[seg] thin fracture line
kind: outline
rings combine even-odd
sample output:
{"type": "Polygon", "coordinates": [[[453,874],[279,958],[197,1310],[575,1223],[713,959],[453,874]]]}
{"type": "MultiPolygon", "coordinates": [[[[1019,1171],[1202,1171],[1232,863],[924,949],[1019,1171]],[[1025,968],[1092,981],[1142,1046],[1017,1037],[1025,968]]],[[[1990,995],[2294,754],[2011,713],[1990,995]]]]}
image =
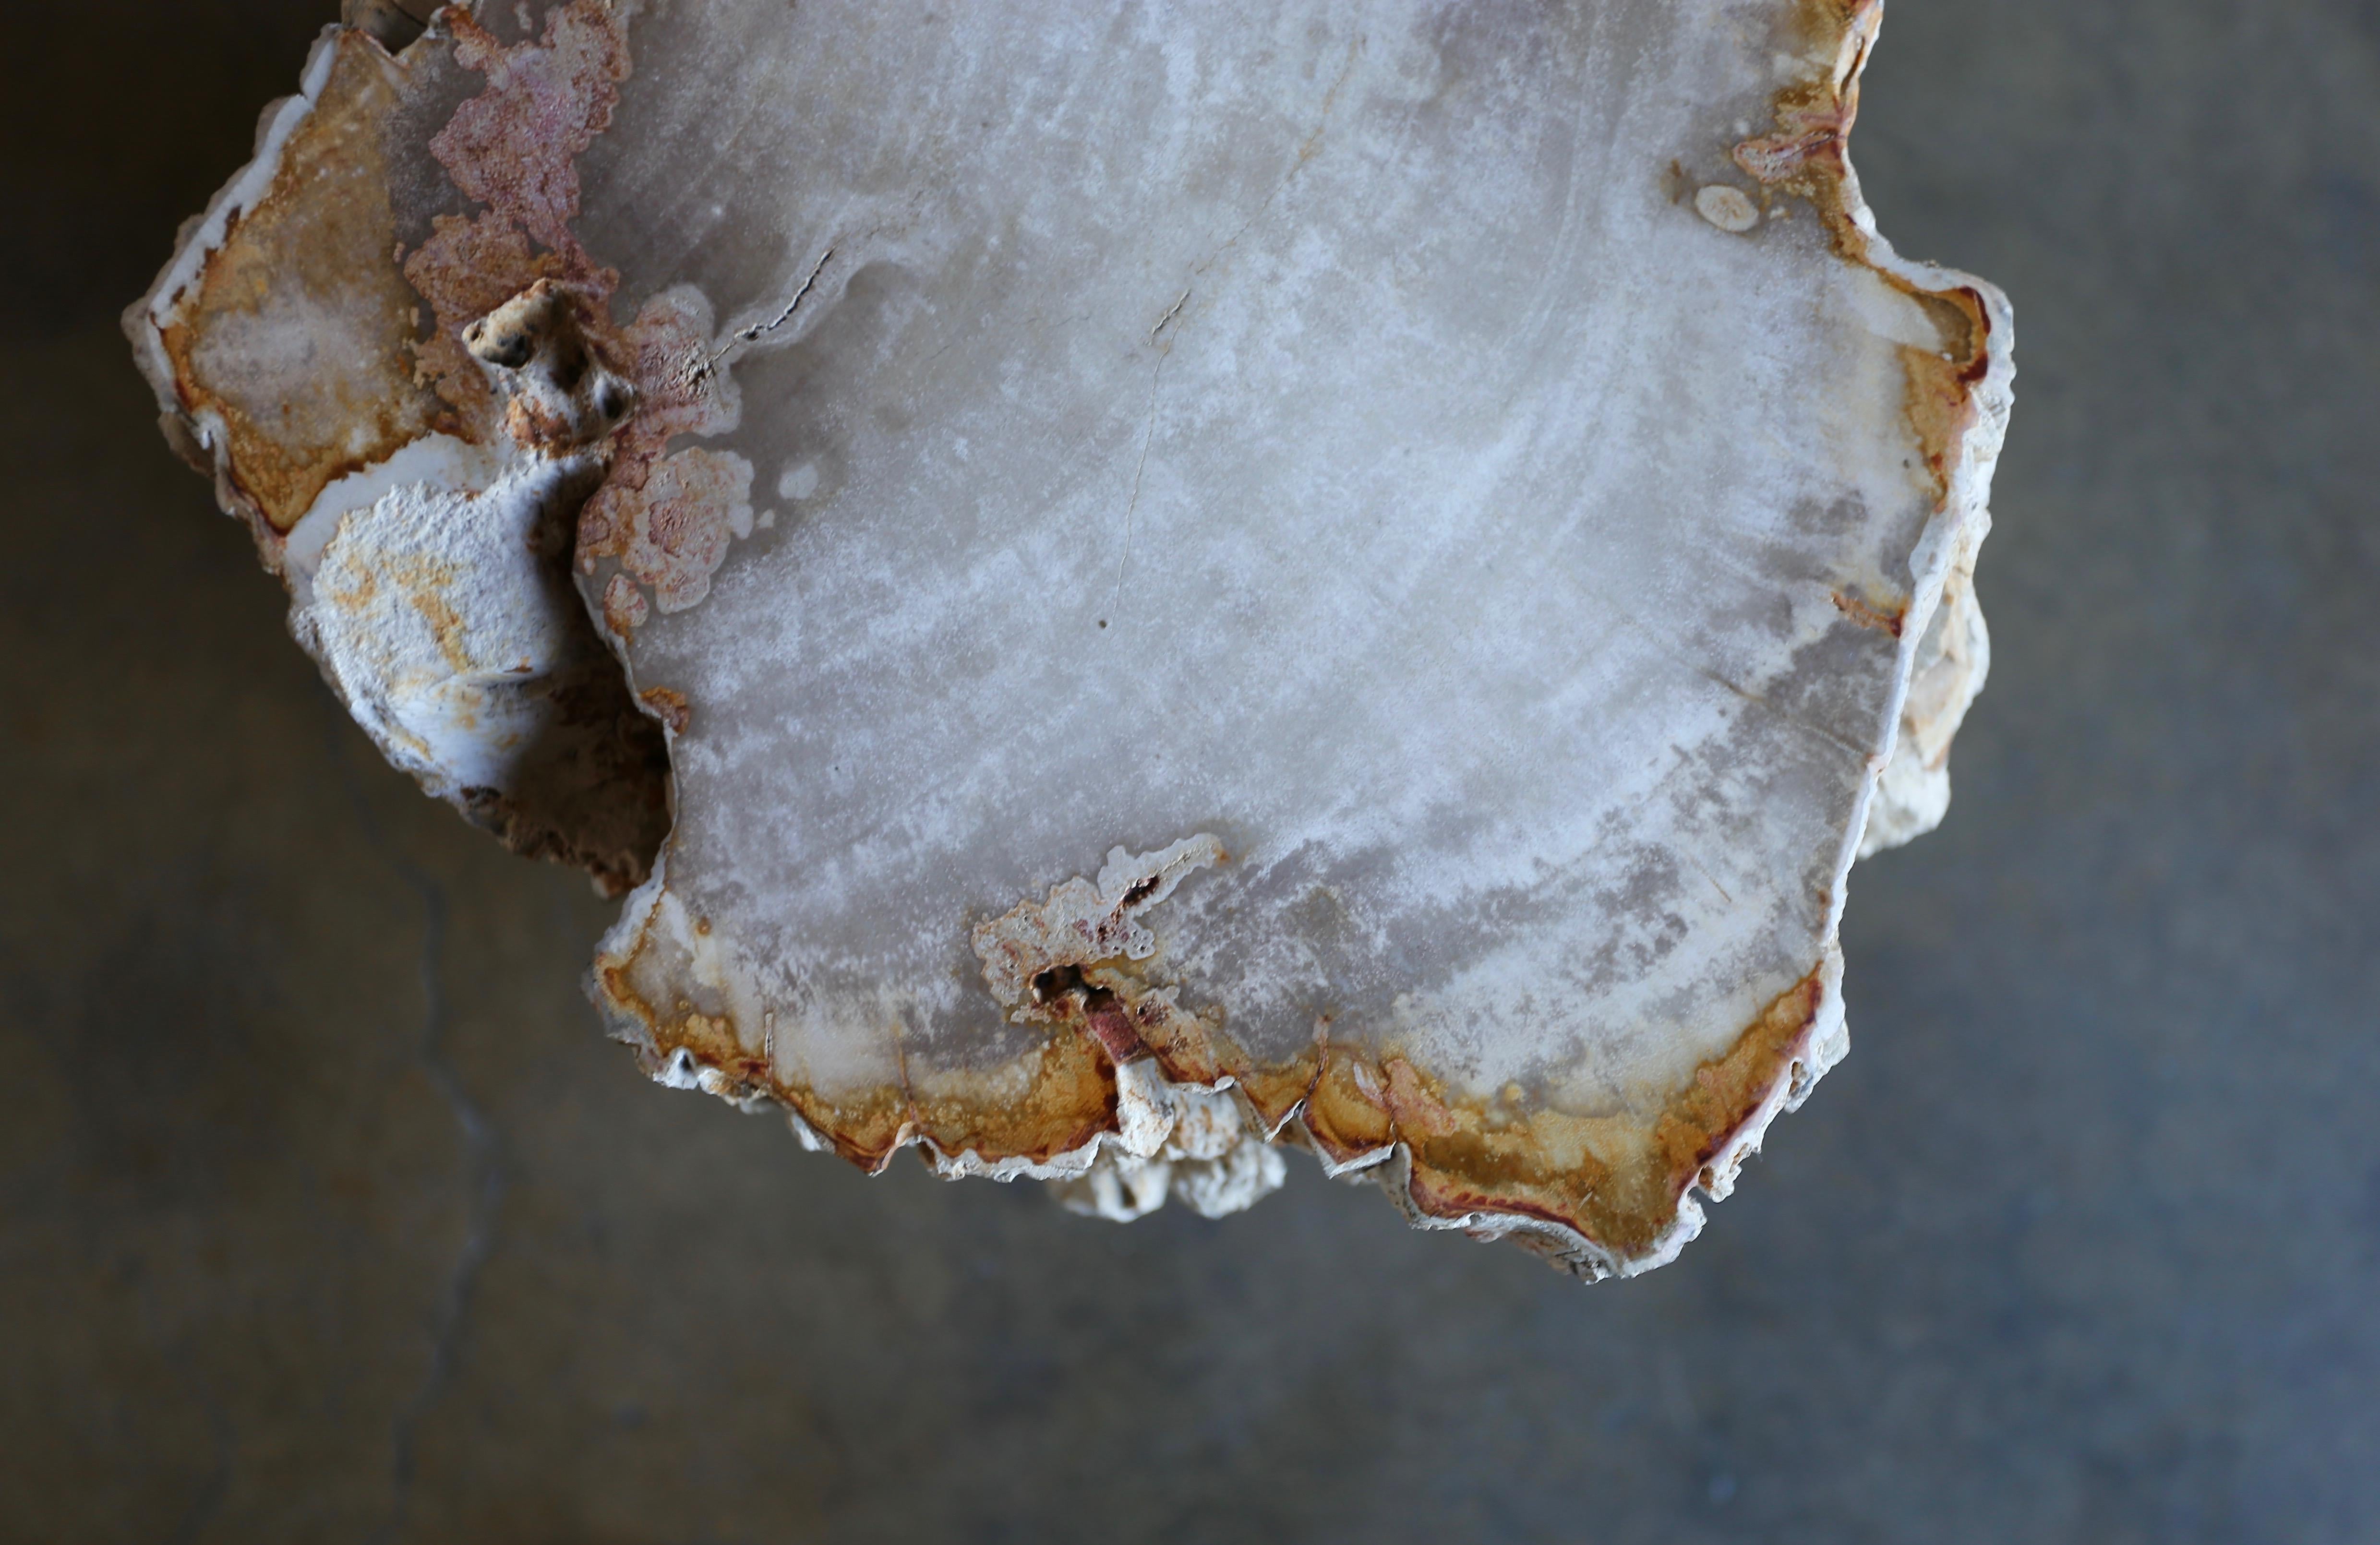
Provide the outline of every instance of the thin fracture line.
{"type": "Polygon", "coordinates": [[[822,253],[790,301],[776,317],[765,322],[753,324],[738,331],[731,343],[722,346],[712,355],[705,369],[715,367],[737,343],[749,344],[790,320],[814,286],[837,249],[831,245],[822,253]]]}

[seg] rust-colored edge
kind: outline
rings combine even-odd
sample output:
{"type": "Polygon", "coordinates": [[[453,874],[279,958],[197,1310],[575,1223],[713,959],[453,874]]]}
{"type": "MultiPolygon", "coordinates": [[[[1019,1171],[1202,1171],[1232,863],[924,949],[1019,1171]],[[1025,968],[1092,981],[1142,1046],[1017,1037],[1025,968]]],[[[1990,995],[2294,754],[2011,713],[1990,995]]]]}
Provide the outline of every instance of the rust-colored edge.
{"type": "Polygon", "coordinates": [[[1831,52],[1843,62],[1840,74],[1787,87],[1771,99],[1773,128],[1735,144],[1730,159],[1759,184],[1765,200],[1794,195],[1809,201],[1840,257],[1873,272],[1924,309],[1939,328],[1946,347],[1937,351],[1902,345],[1899,351],[1906,375],[1904,415],[1920,445],[1940,510],[1949,507],[1962,441],[1978,421],[1976,394],[2005,352],[1993,338],[1995,307],[1979,282],[1884,255],[1850,165],[1847,149],[1859,105],[1860,79],[1882,22],[1883,0],[1802,0],[1796,24],[1808,53],[1831,52]],[[1940,286],[1925,282],[1936,276],[1951,280],[1940,286]]]}
{"type": "MultiPolygon", "coordinates": [[[[319,218],[322,185],[333,176],[362,201],[378,198],[382,207],[346,209],[345,218],[390,225],[378,127],[396,95],[402,67],[378,42],[355,29],[326,30],[307,69],[307,91],[268,107],[260,127],[258,157],[249,169],[268,178],[260,189],[237,177],[219,198],[221,226],[198,252],[195,273],[170,263],[157,288],[128,310],[124,320],[168,420],[167,438],[195,465],[216,477],[224,506],[248,522],[269,566],[277,566],[281,541],[331,482],[383,462],[403,446],[431,432],[460,433],[459,421],[414,381],[404,350],[409,330],[403,322],[390,334],[389,391],[375,403],[348,405],[371,430],[364,444],[302,445],[274,433],[273,425],[212,389],[195,358],[190,315],[243,309],[270,270],[277,276],[288,253],[268,253],[255,245],[259,232],[269,242],[281,220],[299,208],[319,218]]],[[[360,276],[346,249],[317,252],[318,242],[300,242],[292,250],[325,263],[324,286],[352,287],[360,276]]],[[[400,280],[390,295],[410,309],[415,299],[400,280]]]]}
{"type": "Polygon", "coordinates": [[[1026,1098],[997,1103],[922,1095],[908,1084],[879,1089],[860,1100],[834,1099],[777,1077],[767,1052],[745,1047],[731,1022],[681,1003],[662,1010],[638,991],[628,963],[645,951],[650,921],[627,949],[599,961],[590,984],[598,1003],[609,1011],[650,1075],[661,1077],[682,1056],[690,1060],[705,1090],[739,1104],[763,1101],[781,1106],[841,1157],[870,1173],[880,1173],[902,1148],[926,1143],[943,1158],[973,1153],[984,1165],[1018,1167],[1031,1173],[1070,1171],[1069,1157],[1078,1155],[1086,1165],[1097,1140],[1118,1130],[1113,1065],[1090,1037],[1052,1033],[1038,1051],[1026,1098]]]}
{"type": "Polygon", "coordinates": [[[1421,1213],[1468,1223],[1480,1214],[1518,1214],[1561,1225],[1624,1261],[1652,1256],[1677,1223],[1687,1190],[1697,1185],[1715,1194],[1721,1188],[1715,1166],[1729,1150],[1757,1136],[1755,1122],[1802,1065],[1820,1018],[1825,991],[1821,970],[1816,968],[1765,1007],[1725,1053],[1699,1064],[1689,1086],[1671,1098],[1653,1122],[1650,1149],[1634,1162],[1617,1168],[1598,1163],[1567,1211],[1542,1199],[1579,1186],[1577,1177],[1532,1173],[1515,1158],[1503,1161],[1509,1172],[1500,1185],[1485,1185],[1458,1167],[1471,1143],[1486,1141],[1467,1131],[1410,1141],[1408,1192],[1421,1213]]]}
{"type": "Polygon", "coordinates": [[[691,722],[691,709],[685,695],[675,689],[662,687],[643,688],[637,696],[651,713],[673,734],[684,734],[691,722]]]}
{"type": "MultiPolygon", "coordinates": [[[[1146,998],[1127,1056],[1148,1053],[1172,1083],[1235,1088],[1262,1131],[1312,1150],[1335,1171],[1378,1165],[1399,1204],[1415,1223],[1517,1239],[1567,1269],[1591,1277],[1631,1271],[1666,1260],[1699,1222],[1680,1228],[1689,1187],[1722,1195],[1734,1164],[1789,1092],[1801,1092],[1824,1066],[1812,1045],[1832,1003],[1831,973],[1823,962],[1764,1008],[1722,1053],[1701,1064],[1691,1081],[1656,1111],[1628,1122],[1639,1141],[1597,1147],[1573,1131],[1553,1141],[1554,1128],[1586,1125],[1555,1111],[1503,1111],[1491,1100],[1456,1097],[1399,1052],[1370,1063],[1323,1038],[1287,1065],[1261,1066],[1221,1031],[1213,1014],[1194,1017],[1146,998]]],[[[869,1173],[880,1173],[901,1148],[917,1145],[945,1172],[1050,1177],[1077,1172],[1118,1129],[1115,1035],[1076,1015],[1059,1014],[1038,1050],[1021,1099],[928,1098],[904,1079],[858,1100],[834,1099],[777,1075],[768,1049],[747,1046],[732,1022],[684,1002],[657,1006],[637,988],[633,965],[651,948],[651,911],[622,947],[606,947],[589,986],[651,1076],[697,1085],[740,1106],[781,1106],[808,1136],[869,1173]]],[[[1144,966],[1109,961],[1085,975],[1117,983],[1144,966]]]]}

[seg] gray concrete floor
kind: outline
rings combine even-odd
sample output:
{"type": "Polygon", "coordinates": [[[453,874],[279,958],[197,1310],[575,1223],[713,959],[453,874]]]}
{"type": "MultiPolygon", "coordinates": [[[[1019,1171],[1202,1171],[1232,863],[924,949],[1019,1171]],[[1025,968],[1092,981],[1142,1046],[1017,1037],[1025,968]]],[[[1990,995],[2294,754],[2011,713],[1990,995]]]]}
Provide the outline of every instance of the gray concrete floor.
{"type": "Polygon", "coordinates": [[[1516,1252],[1407,1235],[1382,1202],[1299,1169],[1287,1193],[1222,1225],[1175,1214],[1122,1230],[1062,1215],[1032,1190],[940,1184],[905,1162],[877,1181],[797,1151],[778,1125],[646,1085],[599,1032],[576,980],[605,911],[572,875],[511,859],[379,763],[284,633],[277,588],[157,437],[111,314],[146,284],[173,228],[242,157],[258,105],[291,84],[317,3],[183,7],[11,5],[0,104],[0,397],[8,432],[0,594],[0,804],[11,820],[0,968],[0,1538],[63,1541],[2369,1541],[2380,1538],[2380,10],[2354,0],[1894,0],[1854,151],[1885,228],[1904,249],[1991,275],[2017,298],[2022,378],[1980,582],[1998,640],[1994,678],[1959,745],[1949,826],[1855,875],[1846,934],[1854,1048],[1678,1264],[1640,1282],[1582,1289],[1516,1252]]]}

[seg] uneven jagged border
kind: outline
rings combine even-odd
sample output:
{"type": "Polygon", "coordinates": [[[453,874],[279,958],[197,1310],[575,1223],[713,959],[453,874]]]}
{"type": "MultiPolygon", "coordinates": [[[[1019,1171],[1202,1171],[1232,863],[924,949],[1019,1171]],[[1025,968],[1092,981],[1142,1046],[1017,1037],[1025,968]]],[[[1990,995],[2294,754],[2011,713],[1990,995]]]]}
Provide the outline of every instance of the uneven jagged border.
{"type": "MultiPolygon", "coordinates": [[[[1597,1186],[1607,1199],[1552,1206],[1541,1198],[1577,1191],[1488,1150],[1480,1133],[1461,1131],[1436,1093],[1402,1063],[1391,1065],[1388,1084],[1325,1045],[1305,1064],[1272,1073],[1185,1066],[1172,1087],[1234,1088],[1266,1137],[1310,1148],[1334,1175],[1377,1179],[1415,1226],[1514,1239],[1581,1276],[1631,1275],[1670,1260],[1703,1224],[1702,1197],[1721,1199],[1775,1115],[1796,1105],[1846,1049],[1837,937],[1847,875],[1857,856],[1926,830],[1940,818],[1948,740],[1982,679],[1985,646],[1970,584],[1976,548],[1988,528],[1987,487],[2010,409],[2011,315],[1999,293],[1973,277],[1898,257],[1876,232],[1845,153],[1860,79],[1881,18],[1882,0],[1801,0],[1800,28],[1835,60],[1833,71],[1775,98],[1772,131],[1738,143],[1732,160],[1755,183],[1761,204],[1790,196],[1808,201],[1844,260],[1868,268],[1925,309],[1957,345],[1940,353],[1904,347],[1908,416],[1937,484],[1937,510],[1912,555],[1912,596],[1905,613],[1855,617],[1898,638],[1896,747],[1875,761],[1835,870],[1820,961],[1748,1026],[1727,1053],[1706,1064],[1656,1123],[1651,1171],[1597,1186]]],[[[920,1145],[941,1174],[1080,1178],[1123,1134],[1072,1118],[1025,1151],[986,1161],[972,1148],[952,1153],[918,1127],[917,1112],[884,1112],[878,1141],[832,1140],[802,1114],[799,1091],[777,1088],[732,1043],[664,1027],[625,980],[613,943],[640,937],[665,894],[658,868],[613,933],[590,986],[650,1072],[662,1082],[703,1089],[748,1109],[780,1107],[804,1141],[879,1170],[901,1146],[920,1145]]],[[[309,63],[303,95],[267,110],[255,159],[186,232],[156,290],[128,317],[144,369],[159,391],[169,440],[214,478],[224,507],[249,522],[270,566],[278,568],[283,531],[235,467],[236,438],[185,391],[170,340],[147,320],[209,262],[282,176],[284,155],[328,79],[337,54],[334,32],[309,63]]],[[[1114,1082],[1085,1043],[1066,1082],[1114,1082]]],[[[667,702],[646,706],[666,720],[667,702]]]]}
{"type": "Polygon", "coordinates": [[[687,296],[657,296],[624,328],[603,307],[616,276],[590,262],[568,232],[577,210],[576,156],[603,128],[624,68],[626,6],[594,1],[552,9],[542,39],[507,50],[457,6],[441,12],[429,42],[392,55],[377,30],[327,28],[307,60],[299,94],[267,107],[252,160],[182,232],[174,259],[123,320],[173,445],[215,481],[219,503],[247,525],[261,560],[290,590],[292,632],[386,758],[517,852],[578,865],[613,896],[643,881],[670,824],[663,715],[631,700],[612,646],[578,601],[568,566],[573,524],[593,487],[642,513],[646,485],[723,460],[707,450],[662,457],[669,435],[716,430],[718,393],[644,377],[650,354],[709,329],[687,296]],[[433,148],[480,214],[435,214],[426,238],[407,253],[391,189],[389,128],[440,88],[429,65],[449,44],[461,72],[487,78],[433,148]],[[463,326],[540,286],[565,382],[470,344],[463,326]],[[578,121],[540,117],[534,144],[506,143],[501,132],[536,82],[511,80],[517,54],[571,71],[578,121]]]}

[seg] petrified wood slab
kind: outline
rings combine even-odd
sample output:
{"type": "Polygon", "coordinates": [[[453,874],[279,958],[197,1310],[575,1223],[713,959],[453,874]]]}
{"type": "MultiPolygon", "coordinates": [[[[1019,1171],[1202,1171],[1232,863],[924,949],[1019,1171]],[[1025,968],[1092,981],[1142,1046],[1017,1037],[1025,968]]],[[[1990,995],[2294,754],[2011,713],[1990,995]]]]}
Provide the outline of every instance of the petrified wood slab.
{"type": "Polygon", "coordinates": [[[595,993],[657,1077],[786,1112],[804,1140],[874,1167],[913,1144],[944,1173],[1058,1178],[1075,1206],[1129,1217],[1172,1196],[1222,1212],[1279,1183],[1281,1144],[1378,1180],[1416,1223],[1523,1240],[1584,1274],[1634,1271],[1671,1257],[1773,1117],[1843,1052],[1837,929],[1852,858],[1939,821],[1948,743],[1986,661],[1968,579],[2010,394],[2008,309],[1985,285],[1893,255],[1862,207],[1844,149],[1879,6],[1847,0],[965,7],[743,0],[654,7],[575,1],[445,11],[420,35],[388,5],[333,33],[128,325],[169,421],[292,588],[296,633],[390,757],[523,849],[577,861],[631,899],[596,961],[595,993]]]}

